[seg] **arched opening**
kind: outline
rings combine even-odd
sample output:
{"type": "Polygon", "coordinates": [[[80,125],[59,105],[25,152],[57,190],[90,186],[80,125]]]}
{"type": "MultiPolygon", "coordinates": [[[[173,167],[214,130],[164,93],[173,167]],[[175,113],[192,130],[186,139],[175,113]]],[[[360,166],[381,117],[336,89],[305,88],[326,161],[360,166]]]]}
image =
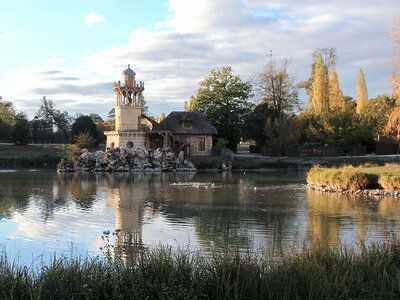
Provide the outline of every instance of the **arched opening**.
{"type": "Polygon", "coordinates": [[[128,142],[126,145],[128,149],[129,147],[129,149],[133,148],[134,145],[133,142],[129,141],[131,142],[128,142]]]}
{"type": "Polygon", "coordinates": [[[110,145],[111,150],[113,148],[114,148],[115,145],[113,141],[110,145]]]}

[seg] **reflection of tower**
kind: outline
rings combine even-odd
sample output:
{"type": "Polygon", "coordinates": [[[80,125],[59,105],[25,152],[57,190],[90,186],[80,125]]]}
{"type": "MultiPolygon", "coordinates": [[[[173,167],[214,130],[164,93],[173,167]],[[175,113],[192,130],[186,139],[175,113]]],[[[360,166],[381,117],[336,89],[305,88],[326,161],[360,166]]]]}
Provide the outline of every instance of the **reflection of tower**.
{"type": "MultiPolygon", "coordinates": [[[[117,249],[121,249],[126,258],[131,252],[143,246],[142,235],[142,212],[146,198],[146,194],[149,187],[142,182],[133,182],[128,179],[132,179],[132,174],[121,174],[121,181],[119,181],[117,186],[107,188],[107,205],[116,208],[116,229],[118,230],[117,237],[117,249]]],[[[111,174],[117,176],[120,174],[111,174]]]]}
{"type": "Polygon", "coordinates": [[[122,72],[122,82],[120,81],[113,83],[113,89],[116,94],[115,119],[115,127],[114,131],[106,131],[107,141],[106,146],[111,148],[116,147],[127,147],[140,146],[144,147],[146,143],[146,134],[141,129],[141,117],[143,109],[142,102],[144,87],[144,83],[135,81],[136,73],[129,67],[122,72]]]}

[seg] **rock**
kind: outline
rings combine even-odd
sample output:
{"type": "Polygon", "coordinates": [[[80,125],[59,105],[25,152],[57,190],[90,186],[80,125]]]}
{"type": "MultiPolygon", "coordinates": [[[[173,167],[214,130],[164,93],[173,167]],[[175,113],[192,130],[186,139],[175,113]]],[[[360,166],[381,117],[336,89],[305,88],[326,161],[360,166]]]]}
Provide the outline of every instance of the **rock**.
{"type": "Polygon", "coordinates": [[[184,152],[182,151],[180,151],[178,157],[179,163],[183,161],[184,159],[184,152]]]}

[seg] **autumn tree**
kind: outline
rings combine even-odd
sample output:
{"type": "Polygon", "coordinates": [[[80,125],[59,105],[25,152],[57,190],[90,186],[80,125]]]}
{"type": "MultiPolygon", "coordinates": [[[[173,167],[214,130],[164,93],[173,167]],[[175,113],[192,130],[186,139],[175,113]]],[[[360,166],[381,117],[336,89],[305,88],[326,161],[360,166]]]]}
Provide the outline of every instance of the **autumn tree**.
{"type": "Polygon", "coordinates": [[[189,106],[187,101],[185,99],[184,106],[184,110],[183,108],[184,112],[188,112],[189,110],[189,106]]]}
{"type": "Polygon", "coordinates": [[[197,92],[198,112],[206,114],[208,121],[215,126],[218,132],[218,138],[225,138],[228,142],[227,146],[232,150],[236,150],[238,144],[241,136],[241,132],[244,122],[244,117],[250,110],[251,105],[248,100],[252,95],[252,85],[248,82],[242,81],[238,75],[233,74],[232,68],[228,66],[211,70],[209,75],[205,79],[199,83],[200,86],[197,92]]]}
{"type": "Polygon", "coordinates": [[[337,73],[335,68],[333,67],[330,73],[329,74],[329,105],[330,111],[337,110],[344,110],[345,108],[345,100],[342,92],[340,88],[337,73]]]}
{"type": "Polygon", "coordinates": [[[311,111],[313,100],[314,94],[313,85],[314,81],[317,62],[321,58],[323,67],[328,77],[328,75],[331,70],[335,65],[338,58],[336,52],[336,48],[332,47],[324,47],[320,48],[316,48],[312,54],[312,58],[313,62],[311,66],[311,74],[308,80],[302,81],[298,83],[298,88],[305,88],[308,98],[308,107],[311,111]]]}
{"type": "Polygon", "coordinates": [[[400,107],[396,107],[390,115],[386,126],[385,129],[385,134],[391,139],[399,143],[400,141],[400,107]]]}
{"type": "Polygon", "coordinates": [[[310,108],[309,108],[311,112],[318,114],[323,114],[329,112],[329,85],[327,69],[324,67],[324,63],[321,56],[320,56],[317,61],[315,65],[315,72],[314,79],[312,85],[312,89],[313,91],[310,108]]]}
{"type": "Polygon", "coordinates": [[[357,107],[356,109],[357,113],[360,113],[362,109],[365,105],[366,104],[368,99],[366,83],[365,84],[365,79],[363,71],[360,68],[359,73],[357,79],[356,85],[357,89],[357,93],[356,98],[357,107]]]}
{"type": "Polygon", "coordinates": [[[397,101],[397,106],[400,106],[400,15],[393,19],[392,34],[392,44],[394,45],[396,53],[393,63],[392,83],[393,89],[393,95],[394,97],[397,101]]]}
{"type": "Polygon", "coordinates": [[[279,115],[285,113],[291,113],[297,108],[299,103],[298,94],[298,88],[294,81],[294,78],[289,74],[288,70],[290,63],[289,59],[284,59],[278,67],[276,63],[270,56],[269,62],[266,65],[263,72],[256,74],[253,84],[257,97],[264,103],[268,103],[270,108],[274,109],[279,115]]]}
{"type": "Polygon", "coordinates": [[[165,116],[164,112],[162,112],[159,119],[161,123],[165,118],[165,116]]]}
{"type": "Polygon", "coordinates": [[[195,112],[197,111],[198,103],[197,104],[197,99],[192,95],[190,99],[189,108],[190,111],[195,112]]]}
{"type": "Polygon", "coordinates": [[[77,138],[80,134],[85,133],[87,133],[93,138],[96,140],[96,147],[98,144],[98,132],[96,124],[93,121],[89,116],[84,116],[82,115],[76,119],[72,126],[71,133],[71,140],[75,143],[77,138]]]}

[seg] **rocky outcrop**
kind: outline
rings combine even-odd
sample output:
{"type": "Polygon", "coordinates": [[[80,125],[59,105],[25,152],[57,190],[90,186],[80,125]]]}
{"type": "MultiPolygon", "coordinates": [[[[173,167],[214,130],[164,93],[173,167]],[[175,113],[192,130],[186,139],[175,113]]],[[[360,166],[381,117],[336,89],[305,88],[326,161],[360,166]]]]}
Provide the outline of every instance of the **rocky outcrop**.
{"type": "Polygon", "coordinates": [[[180,171],[195,171],[196,169],[192,162],[183,158],[185,153],[181,152],[177,155],[168,147],[161,148],[154,150],[148,150],[138,147],[136,149],[118,148],[107,149],[106,151],[89,152],[85,149],[79,151],[75,151],[69,160],[62,159],[57,166],[57,172],[63,172],[86,171],[93,172],[114,171],[149,172],[164,172],[169,171],[173,172],[180,171]]]}
{"type": "Polygon", "coordinates": [[[358,190],[350,189],[344,189],[339,187],[331,186],[326,186],[315,184],[307,184],[305,187],[310,190],[314,190],[319,192],[330,193],[350,194],[359,195],[369,196],[380,197],[385,197],[400,198],[400,192],[398,191],[388,191],[377,189],[356,189],[358,190]]]}

